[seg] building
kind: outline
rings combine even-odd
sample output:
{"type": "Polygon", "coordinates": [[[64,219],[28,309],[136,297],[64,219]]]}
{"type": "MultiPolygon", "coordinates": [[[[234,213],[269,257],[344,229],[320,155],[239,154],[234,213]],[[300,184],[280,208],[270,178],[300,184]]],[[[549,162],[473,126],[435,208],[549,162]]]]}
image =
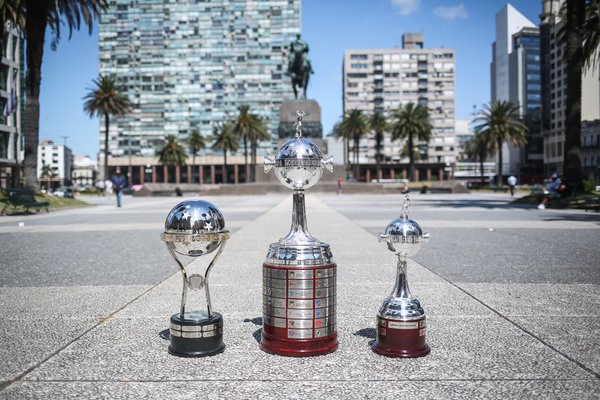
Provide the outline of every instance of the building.
{"type": "Polygon", "coordinates": [[[0,73],[0,124],[0,187],[18,187],[20,180],[20,166],[23,160],[23,142],[21,128],[21,92],[23,77],[23,44],[17,30],[12,28],[7,24],[4,31],[4,45],[1,50],[0,73]]]}
{"type": "Polygon", "coordinates": [[[541,131],[541,108],[542,98],[541,94],[540,55],[540,41],[539,28],[524,27],[512,36],[513,43],[512,50],[509,56],[509,98],[512,103],[518,106],[519,112],[529,129],[527,136],[527,144],[518,149],[518,156],[511,159],[511,167],[515,172],[519,183],[530,183],[539,182],[544,175],[543,162],[543,137],[541,131]]]}
{"type": "Polygon", "coordinates": [[[41,186],[53,188],[60,186],[67,186],[71,185],[71,180],[73,164],[73,154],[69,147],[63,144],[56,144],[50,140],[44,140],[38,147],[37,171],[37,175],[41,186]],[[49,170],[46,171],[46,166],[49,166],[49,170]]]}
{"type": "Polygon", "coordinates": [[[581,134],[582,138],[581,142],[582,158],[582,164],[584,172],[584,179],[600,184],[600,119],[592,121],[582,121],[582,125],[581,134]]]}
{"type": "MultiPolygon", "coordinates": [[[[544,143],[544,160],[546,175],[554,172],[563,173],[567,90],[567,77],[566,46],[558,40],[558,33],[563,23],[560,12],[565,0],[542,0],[543,9],[540,18],[541,62],[542,90],[542,131],[544,143]]],[[[593,156],[592,143],[598,128],[595,121],[600,119],[600,83],[598,79],[598,67],[591,69],[583,69],[582,74],[582,99],[581,108],[582,130],[581,140],[582,150],[582,162],[585,169],[589,170],[591,161],[598,162],[598,158],[593,156]],[[588,162],[588,169],[584,164],[588,162]]]]}
{"type": "MultiPolygon", "coordinates": [[[[192,131],[198,131],[206,137],[212,134],[216,124],[234,118],[242,104],[249,104],[251,112],[264,118],[274,138],[277,132],[279,108],[283,100],[294,97],[289,77],[285,74],[287,67],[287,46],[300,32],[301,0],[269,0],[258,2],[250,2],[243,0],[226,0],[200,1],[196,0],[137,2],[126,0],[114,0],[102,15],[99,28],[100,74],[114,76],[127,94],[132,105],[132,111],[128,116],[111,120],[109,144],[104,143],[104,134],[100,131],[100,152],[107,144],[110,154],[109,164],[126,170],[132,165],[131,177],[132,183],[153,182],[191,182],[198,172],[205,182],[221,181],[222,154],[206,149],[200,152],[198,171],[192,171],[190,166],[172,171],[157,165],[156,151],[162,146],[166,135],[175,135],[183,142],[192,131]]],[[[244,163],[242,154],[228,157],[231,170],[226,173],[240,179],[238,167],[244,163]]],[[[262,144],[262,150],[273,147],[269,141],[262,144]]]]}
{"type": "Polygon", "coordinates": [[[96,162],[86,155],[75,155],[73,164],[72,173],[72,184],[80,187],[89,186],[95,186],[97,171],[96,162]]]}
{"type": "MultiPolygon", "coordinates": [[[[356,50],[348,50],[344,52],[343,69],[343,109],[345,113],[353,109],[361,110],[368,115],[378,111],[389,117],[401,105],[412,102],[426,106],[429,110],[433,129],[432,139],[427,143],[419,143],[420,163],[439,164],[448,166],[455,162],[458,150],[454,129],[455,119],[455,49],[425,49],[423,34],[403,34],[403,47],[398,49],[356,50]]],[[[408,159],[400,156],[405,143],[393,141],[388,133],[384,138],[383,151],[384,163],[397,163],[408,159]]],[[[360,140],[359,164],[375,164],[375,142],[373,136],[360,140]]],[[[439,175],[435,167],[434,178],[439,175]]]]}
{"type": "MultiPolygon", "coordinates": [[[[510,101],[519,107],[523,116],[527,111],[526,102],[529,93],[533,96],[534,82],[540,82],[539,60],[535,60],[536,25],[514,8],[511,4],[507,3],[496,15],[495,21],[496,25],[495,41],[492,45],[491,84],[491,101],[510,101]],[[527,59],[528,53],[532,59],[527,59]]],[[[513,175],[520,176],[520,163],[523,158],[521,149],[504,143],[502,149],[502,171],[505,176],[513,175]]],[[[531,98],[531,103],[535,100],[531,98]]]]}

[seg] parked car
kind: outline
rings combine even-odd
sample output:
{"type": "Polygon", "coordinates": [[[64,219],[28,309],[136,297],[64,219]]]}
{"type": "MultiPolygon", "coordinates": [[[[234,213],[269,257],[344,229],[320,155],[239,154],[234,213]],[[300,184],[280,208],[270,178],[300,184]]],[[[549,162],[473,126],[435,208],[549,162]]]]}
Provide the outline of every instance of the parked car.
{"type": "Polygon", "coordinates": [[[74,198],[72,188],[64,186],[60,187],[56,188],[52,193],[53,196],[64,198],[74,198]]]}

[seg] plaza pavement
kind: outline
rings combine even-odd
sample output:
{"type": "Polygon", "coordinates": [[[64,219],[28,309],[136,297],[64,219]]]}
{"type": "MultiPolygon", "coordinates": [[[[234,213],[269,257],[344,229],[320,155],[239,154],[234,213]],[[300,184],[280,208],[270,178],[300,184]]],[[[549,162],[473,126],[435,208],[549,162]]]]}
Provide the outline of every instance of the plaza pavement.
{"type": "Polygon", "coordinates": [[[102,197],[90,199],[96,206],[35,215],[0,218],[0,361],[0,399],[146,399],[262,398],[550,399],[600,399],[600,214],[571,210],[538,210],[530,206],[511,206],[507,194],[413,195],[410,216],[432,235],[429,243],[409,262],[409,281],[413,294],[420,299],[428,316],[427,338],[432,350],[429,356],[417,359],[390,359],[372,353],[368,347],[375,334],[375,313],[394,285],[395,256],[373,236],[399,214],[402,195],[308,194],[306,203],[310,233],[330,244],[338,267],[338,319],[339,350],[329,355],[310,358],[286,358],[266,354],[259,349],[261,306],[261,266],[269,244],[289,231],[292,195],[228,196],[205,198],[220,207],[232,236],[210,277],[214,309],[224,314],[226,351],[216,356],[199,359],[176,358],[167,353],[168,342],[158,336],[168,326],[169,316],[178,311],[182,278],[159,238],[164,218],[179,198],[126,198],[122,209],[102,197]]]}

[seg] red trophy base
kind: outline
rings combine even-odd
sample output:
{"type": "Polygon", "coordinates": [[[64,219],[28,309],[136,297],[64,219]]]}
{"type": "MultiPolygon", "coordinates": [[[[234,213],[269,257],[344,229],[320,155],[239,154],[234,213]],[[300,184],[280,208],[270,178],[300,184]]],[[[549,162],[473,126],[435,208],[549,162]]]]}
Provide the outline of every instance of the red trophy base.
{"type": "Polygon", "coordinates": [[[371,348],[376,353],[388,357],[409,358],[413,358],[425,356],[430,353],[430,348],[427,344],[425,338],[426,323],[425,322],[425,316],[419,320],[401,321],[386,319],[378,317],[377,337],[371,348]]]}
{"type": "Polygon", "coordinates": [[[327,354],[335,351],[338,346],[335,315],[336,303],[336,264],[332,263],[326,265],[310,266],[281,266],[265,263],[263,267],[263,326],[260,348],[267,353],[283,356],[296,357],[307,357],[327,354]]]}

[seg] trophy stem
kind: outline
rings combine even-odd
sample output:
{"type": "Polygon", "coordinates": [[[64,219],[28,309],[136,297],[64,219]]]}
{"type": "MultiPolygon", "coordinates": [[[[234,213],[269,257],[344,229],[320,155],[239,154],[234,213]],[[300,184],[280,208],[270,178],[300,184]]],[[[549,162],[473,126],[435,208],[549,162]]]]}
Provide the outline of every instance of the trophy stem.
{"type": "Polygon", "coordinates": [[[284,237],[280,239],[280,242],[284,244],[296,245],[303,244],[317,243],[319,241],[309,233],[307,226],[304,190],[302,189],[296,189],[293,193],[293,199],[292,222],[290,232],[284,237]]]}
{"type": "Polygon", "coordinates": [[[404,298],[408,299],[412,298],[412,296],[408,285],[407,274],[407,260],[406,256],[398,254],[397,274],[396,281],[394,289],[392,293],[393,296],[399,298],[404,298]]]}

